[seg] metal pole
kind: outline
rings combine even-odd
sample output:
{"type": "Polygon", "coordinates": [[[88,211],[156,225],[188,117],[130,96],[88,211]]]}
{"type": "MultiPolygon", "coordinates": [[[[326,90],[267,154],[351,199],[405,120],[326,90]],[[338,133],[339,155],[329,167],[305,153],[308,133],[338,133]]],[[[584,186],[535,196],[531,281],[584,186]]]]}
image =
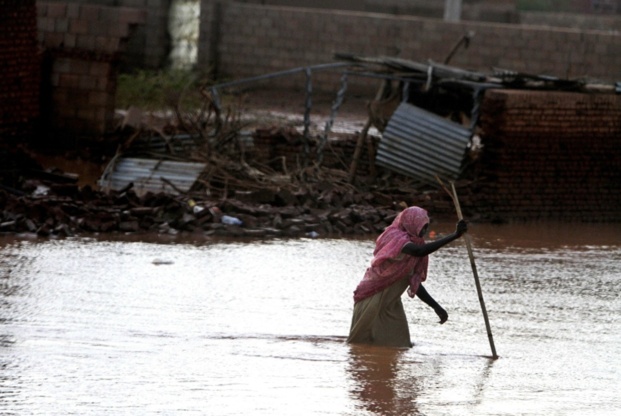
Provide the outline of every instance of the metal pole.
{"type": "MultiPolygon", "coordinates": [[[[471,241],[469,235],[465,233],[464,237],[466,244],[470,261],[472,268],[476,287],[480,304],[485,322],[488,338],[492,353],[493,360],[498,358],[495,347],[488,317],[483,296],[478,274],[476,267],[471,241]]],[[[463,217],[459,201],[457,195],[455,187],[453,182],[451,182],[451,187],[453,199],[459,220],[463,220],[463,217]]]]}

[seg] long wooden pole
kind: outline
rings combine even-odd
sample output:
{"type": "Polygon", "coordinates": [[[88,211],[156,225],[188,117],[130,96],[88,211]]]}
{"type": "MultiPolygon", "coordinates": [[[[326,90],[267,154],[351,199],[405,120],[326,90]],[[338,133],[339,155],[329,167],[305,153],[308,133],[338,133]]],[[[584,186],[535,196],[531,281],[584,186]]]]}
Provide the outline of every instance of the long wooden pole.
{"type": "MultiPolygon", "coordinates": [[[[495,347],[488,316],[486,309],[481,287],[473,253],[471,241],[467,232],[464,236],[471,265],[473,272],[476,287],[480,304],[485,322],[488,338],[490,344],[493,360],[498,358],[495,347]]],[[[451,183],[452,197],[457,213],[459,220],[463,220],[463,217],[459,201],[453,181],[451,183]]]]}

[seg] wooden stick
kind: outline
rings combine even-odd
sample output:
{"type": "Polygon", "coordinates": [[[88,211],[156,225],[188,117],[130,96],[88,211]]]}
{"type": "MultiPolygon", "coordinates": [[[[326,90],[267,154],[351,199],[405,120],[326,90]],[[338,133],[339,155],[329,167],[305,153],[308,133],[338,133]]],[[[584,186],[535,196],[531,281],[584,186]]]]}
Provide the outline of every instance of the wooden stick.
{"type": "Polygon", "coordinates": [[[369,117],[359,137],[358,138],[354,153],[352,162],[350,166],[349,179],[349,183],[354,183],[355,178],[358,165],[362,150],[363,145],[367,137],[368,132],[372,124],[371,116],[369,117]]]}
{"type": "MultiPolygon", "coordinates": [[[[475,261],[470,238],[467,232],[464,236],[473,273],[478,296],[486,326],[487,334],[492,353],[492,358],[496,359],[498,358],[495,347],[488,317],[483,296],[475,261]]],[[[451,188],[452,192],[451,194],[457,213],[459,221],[463,219],[462,213],[455,187],[453,182],[451,182],[451,188]]]]}

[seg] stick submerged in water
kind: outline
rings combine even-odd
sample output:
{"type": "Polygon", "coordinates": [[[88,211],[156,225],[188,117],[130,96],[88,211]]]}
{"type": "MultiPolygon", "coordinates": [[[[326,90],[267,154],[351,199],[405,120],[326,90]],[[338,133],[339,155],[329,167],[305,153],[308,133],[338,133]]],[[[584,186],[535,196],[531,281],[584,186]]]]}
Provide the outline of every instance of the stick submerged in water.
{"type": "MultiPolygon", "coordinates": [[[[484,319],[493,359],[497,359],[498,357],[495,347],[488,317],[483,296],[475,261],[470,238],[467,232],[464,236],[473,273],[478,296],[484,319]]],[[[451,192],[448,192],[441,180],[437,178],[441,185],[449,194],[453,200],[459,221],[463,219],[462,213],[455,187],[453,182],[451,182],[451,192]]]]}

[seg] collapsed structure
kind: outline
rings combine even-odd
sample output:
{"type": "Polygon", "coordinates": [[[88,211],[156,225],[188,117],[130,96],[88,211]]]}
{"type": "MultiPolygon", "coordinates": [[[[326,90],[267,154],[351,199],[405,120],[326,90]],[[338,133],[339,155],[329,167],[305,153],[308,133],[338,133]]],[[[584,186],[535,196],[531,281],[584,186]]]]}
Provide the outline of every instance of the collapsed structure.
{"type": "MultiPolygon", "coordinates": [[[[258,130],[243,137],[234,131],[227,131],[224,139],[216,134],[185,131],[186,136],[175,136],[172,141],[193,145],[199,136],[220,154],[225,151],[246,152],[241,165],[253,165],[255,171],[263,169],[259,186],[279,188],[283,183],[265,181],[265,177],[279,178],[312,166],[348,171],[348,178],[344,182],[354,183],[357,175],[363,178],[358,184],[378,177],[378,169],[408,178],[413,195],[429,195],[437,190],[437,178],[459,182],[465,209],[486,221],[562,220],[581,221],[620,221],[621,212],[618,208],[621,195],[621,100],[619,84],[583,79],[570,80],[542,75],[522,74],[500,68],[488,74],[430,62],[424,63],[388,57],[363,57],[339,55],[340,63],[313,67],[341,72],[343,81],[348,76],[364,76],[383,79],[383,83],[375,99],[370,103],[367,125],[358,135],[343,137],[328,134],[333,120],[328,121],[324,130],[317,137],[309,137],[307,124],[298,132],[258,130]],[[375,126],[382,137],[370,137],[368,131],[369,126],[375,126]],[[339,163],[332,159],[337,151],[339,163]]],[[[226,89],[274,76],[285,76],[308,68],[299,69],[206,87],[204,92],[215,115],[222,112],[218,98],[226,89]]],[[[189,168],[178,167],[213,192],[223,192],[226,180],[213,175],[202,175],[189,168]]],[[[114,177],[129,174],[121,169],[114,173],[115,161],[109,168],[101,183],[105,187],[114,181],[114,177]]],[[[332,109],[332,118],[338,117],[338,108],[346,92],[346,82],[342,82],[332,109]]],[[[237,173],[231,176],[229,185],[242,193],[253,187],[242,181],[233,186],[237,173]]],[[[137,176],[117,185],[117,189],[141,181],[137,176]]],[[[312,89],[307,87],[307,113],[311,104],[312,89]]],[[[156,169],[147,169],[143,177],[158,176],[156,169]]],[[[160,187],[172,189],[170,182],[158,181],[160,187]]],[[[436,212],[441,207],[429,203],[429,208],[436,212]]],[[[422,202],[413,197],[408,202],[422,202]]]]}
{"type": "MultiPolygon", "coordinates": [[[[435,176],[456,181],[464,210],[470,218],[488,221],[540,220],[621,221],[619,85],[495,70],[488,74],[431,62],[418,62],[390,57],[339,55],[337,62],[285,71],[275,75],[305,74],[307,100],[302,131],[276,126],[243,132],[227,115],[218,97],[235,84],[253,79],[210,86],[203,91],[205,107],[197,113],[177,112],[178,123],[169,131],[121,131],[119,149],[100,180],[101,189],[109,190],[110,199],[87,189],[82,196],[71,178],[42,171],[15,158],[12,145],[27,136],[48,137],[50,147],[59,144],[62,137],[84,146],[81,135],[88,131],[96,137],[120,133],[111,130],[118,57],[133,28],[145,20],[144,10],[39,2],[30,1],[0,0],[21,18],[8,21],[1,37],[14,47],[0,52],[19,58],[9,60],[8,77],[0,86],[5,97],[0,130],[1,185],[0,200],[5,208],[0,219],[0,231],[65,232],[75,226],[90,231],[158,229],[172,223],[190,229],[198,227],[195,219],[183,215],[195,193],[207,202],[246,216],[246,222],[284,229],[371,232],[381,229],[401,203],[423,205],[434,215],[450,212],[447,196],[435,188],[435,176]],[[366,128],[354,135],[334,135],[330,127],[347,92],[347,79],[355,76],[382,79],[384,85],[370,105],[366,128]],[[311,136],[308,117],[312,103],[312,75],[321,71],[337,72],[341,79],[330,118],[322,131],[311,136]],[[47,188],[62,195],[45,199],[38,185],[22,178],[35,172],[38,180],[64,182],[47,188]],[[44,64],[44,91],[36,91],[41,60],[44,64]],[[39,56],[35,30],[45,53],[39,56]],[[38,101],[46,103],[46,111],[39,112],[38,101]],[[110,20],[118,30],[108,33],[110,20]],[[299,205],[295,210],[284,210],[289,205],[299,205]],[[67,19],[75,19],[68,32],[67,19]],[[96,49],[94,39],[106,47],[96,49]],[[372,126],[382,134],[369,133],[372,126]],[[168,201],[156,209],[152,204],[168,201]],[[370,203],[377,209],[365,210],[370,203]]],[[[403,39],[412,30],[463,30],[433,21],[372,19],[380,27],[399,25],[403,39]]],[[[278,38],[280,29],[291,32],[279,23],[296,22],[293,10],[268,9],[276,21],[269,34],[278,38]]],[[[370,16],[337,16],[341,25],[366,31],[370,16]]],[[[616,46],[611,43],[601,54],[602,62],[583,58],[597,69],[606,68],[616,46]]],[[[255,55],[264,49],[256,48],[242,54],[256,68],[255,55]]],[[[230,10],[253,12],[260,9],[232,3],[230,10]]],[[[590,39],[584,50],[603,34],[570,34],[590,39]]],[[[204,210],[199,226],[216,218],[209,210],[204,210]]],[[[422,44],[437,47],[430,39],[416,40],[422,44]]],[[[319,41],[314,50],[325,52],[325,44],[319,41]]],[[[509,38],[516,29],[503,28],[509,38]]],[[[354,40],[369,41],[365,36],[352,36],[354,40]]],[[[528,30],[527,39],[541,35],[528,30]]],[[[299,15],[305,18],[312,12],[305,10],[299,15]]],[[[494,28],[486,27],[484,33],[493,33],[494,28]]]]}

